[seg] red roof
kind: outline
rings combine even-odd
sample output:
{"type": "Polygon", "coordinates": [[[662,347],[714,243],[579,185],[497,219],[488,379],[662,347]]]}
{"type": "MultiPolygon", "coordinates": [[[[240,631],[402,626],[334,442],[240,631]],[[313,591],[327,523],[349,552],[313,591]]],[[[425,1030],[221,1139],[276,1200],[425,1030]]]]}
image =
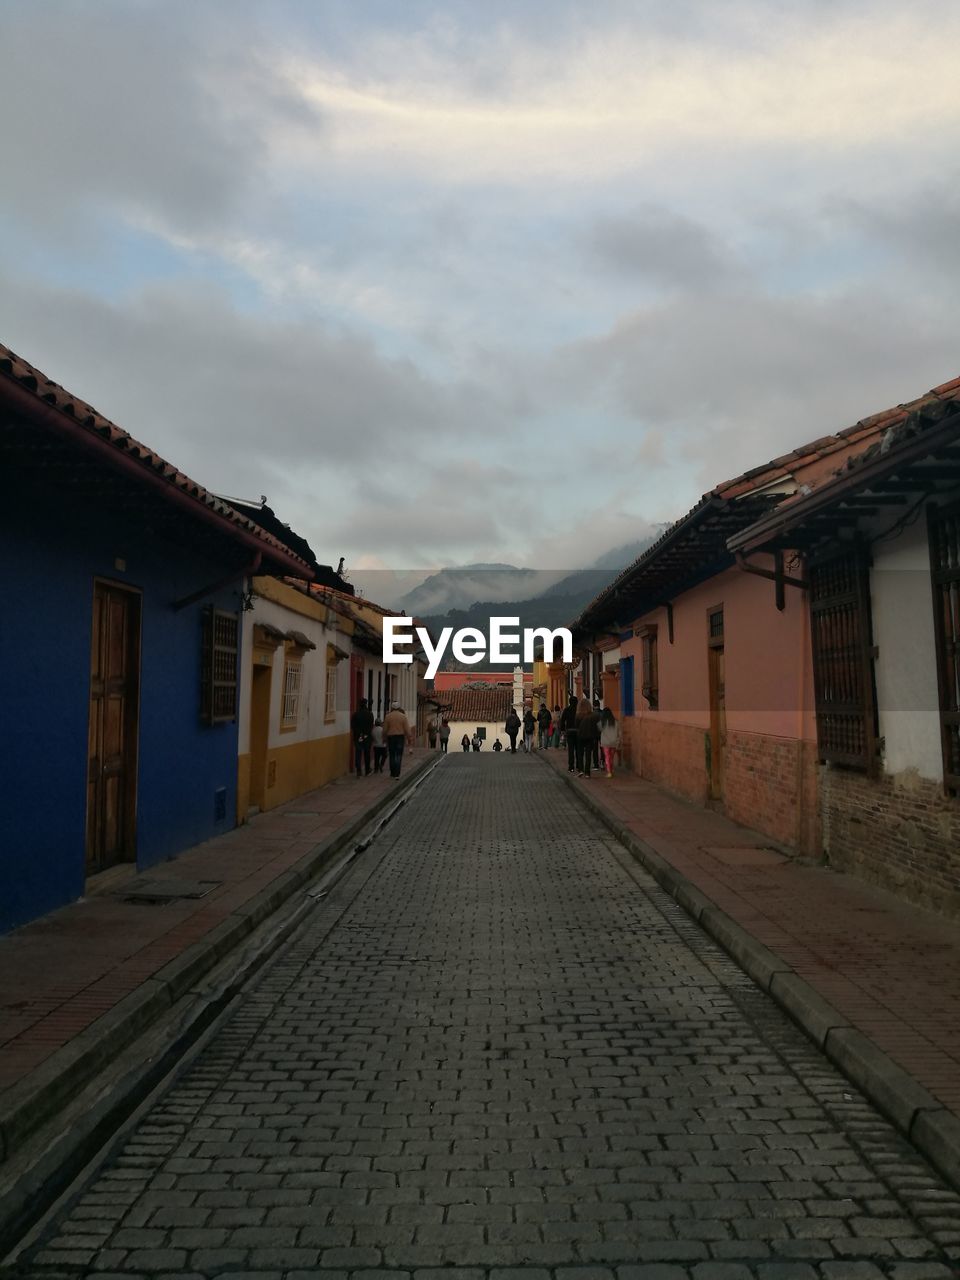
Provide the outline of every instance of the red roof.
{"type": "Polygon", "coordinates": [[[494,688],[482,689],[457,689],[449,692],[444,700],[447,705],[444,715],[449,722],[467,722],[474,725],[480,725],[486,723],[504,723],[513,703],[511,686],[499,686],[494,688]]]}
{"type": "Polygon", "coordinates": [[[0,345],[0,399],[5,398],[24,414],[45,415],[48,424],[69,434],[75,443],[96,449],[109,462],[112,448],[118,466],[133,466],[142,470],[144,480],[156,486],[156,481],[192,501],[223,525],[223,531],[250,545],[259,545],[265,557],[302,578],[313,577],[310,567],[281,541],[202,486],[77,397],[73,395],[4,345],[0,345]]]}

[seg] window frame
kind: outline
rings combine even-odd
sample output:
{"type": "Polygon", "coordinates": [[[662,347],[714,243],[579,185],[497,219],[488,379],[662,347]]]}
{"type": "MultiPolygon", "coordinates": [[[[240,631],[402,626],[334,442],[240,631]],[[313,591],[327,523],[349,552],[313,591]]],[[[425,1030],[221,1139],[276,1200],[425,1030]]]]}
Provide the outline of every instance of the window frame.
{"type": "Polygon", "coordinates": [[[653,624],[643,627],[640,633],[641,645],[641,693],[647,702],[649,709],[653,711],[659,710],[659,683],[658,626],[653,624]]]}
{"type": "Polygon", "coordinates": [[[324,696],[324,723],[330,723],[335,721],[337,712],[336,704],[338,660],[336,653],[332,646],[328,644],[326,662],[324,696]]]}
{"type": "Polygon", "coordinates": [[[200,719],[207,726],[236,722],[238,713],[239,695],[240,613],[207,605],[201,612],[200,719]],[[222,634],[225,628],[232,631],[232,642],[225,643],[222,634]],[[223,694],[229,694],[229,705],[222,702],[223,694]],[[229,670],[233,673],[228,679],[224,673],[229,670]]]}
{"type": "Polygon", "coordinates": [[[808,565],[811,648],[819,760],[873,775],[879,760],[879,730],[875,678],[870,576],[871,561],[867,545],[855,541],[811,559],[808,565]],[[846,560],[850,586],[818,596],[818,579],[831,573],[835,584],[846,560]],[[850,750],[850,738],[843,744],[844,721],[858,725],[859,750],[850,750]]]}
{"type": "Polygon", "coordinates": [[[294,732],[299,724],[300,712],[303,690],[303,650],[288,648],[285,655],[280,695],[280,732],[294,732]],[[292,680],[297,685],[292,691],[288,687],[292,680]],[[291,700],[293,704],[291,715],[290,706],[291,700]]]}

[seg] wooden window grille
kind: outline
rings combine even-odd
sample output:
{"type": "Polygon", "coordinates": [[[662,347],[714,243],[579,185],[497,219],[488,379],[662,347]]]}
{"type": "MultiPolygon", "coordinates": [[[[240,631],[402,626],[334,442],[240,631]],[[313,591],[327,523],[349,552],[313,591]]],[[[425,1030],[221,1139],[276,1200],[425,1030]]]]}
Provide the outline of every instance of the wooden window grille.
{"type": "Polygon", "coordinates": [[[328,649],[328,656],[326,670],[325,701],[325,721],[335,720],[336,714],[337,668],[337,662],[336,655],[328,649]]]}
{"type": "Polygon", "coordinates": [[[934,607],[941,733],[945,790],[951,794],[960,795],[960,504],[947,508],[932,508],[929,514],[929,539],[934,607]]]}
{"type": "Polygon", "coordinates": [[[659,697],[658,656],[658,633],[656,627],[648,627],[642,635],[642,693],[652,711],[658,709],[659,697]]]}
{"type": "Polygon", "coordinates": [[[724,643],[724,612],[722,606],[710,610],[707,615],[708,633],[708,644],[712,647],[721,647],[724,643]]]}
{"type": "Polygon", "coordinates": [[[877,750],[877,716],[873,666],[872,628],[869,583],[869,561],[865,548],[857,546],[810,566],[810,606],[818,749],[822,761],[870,771],[875,765],[877,750]]]}
{"type": "Polygon", "coordinates": [[[281,709],[281,720],[284,727],[292,728],[296,726],[299,716],[302,682],[302,662],[299,657],[295,658],[288,657],[284,670],[284,679],[281,709]]]}
{"type": "Polygon", "coordinates": [[[203,611],[201,650],[201,720],[207,724],[225,723],[236,719],[238,694],[239,613],[208,607],[203,611]]]}

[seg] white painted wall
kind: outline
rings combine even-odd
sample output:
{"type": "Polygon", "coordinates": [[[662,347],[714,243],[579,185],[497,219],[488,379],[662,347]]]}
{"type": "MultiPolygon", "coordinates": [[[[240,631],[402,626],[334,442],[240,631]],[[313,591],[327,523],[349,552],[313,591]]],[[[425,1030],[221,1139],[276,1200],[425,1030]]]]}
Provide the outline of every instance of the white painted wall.
{"type": "Polygon", "coordinates": [[[284,651],[282,644],[274,650],[271,677],[270,729],[267,747],[274,748],[341,734],[349,731],[349,658],[337,663],[336,719],[329,721],[325,719],[327,642],[349,652],[350,639],[331,628],[273,601],[256,596],[253,610],[243,614],[243,627],[239,720],[239,754],[246,754],[249,750],[253,636],[255,623],[267,623],[282,631],[299,630],[318,646],[303,654],[300,708],[296,728],[280,731],[280,721],[283,689],[284,651]]]}
{"type": "Polygon", "coordinates": [[[943,776],[930,567],[926,521],[922,517],[896,538],[874,543],[871,580],[874,638],[878,653],[875,669],[881,737],[885,739],[884,769],[892,774],[915,768],[922,777],[941,781],[943,776]]]}
{"type": "MultiPolygon", "coordinates": [[[[458,752],[462,750],[460,740],[465,732],[471,738],[478,727],[486,727],[486,739],[481,748],[482,753],[492,753],[493,743],[498,736],[505,750],[509,751],[509,739],[505,731],[503,722],[450,721],[451,734],[448,751],[453,752],[458,752]]],[[[522,729],[518,736],[518,745],[522,739],[522,729]]]]}

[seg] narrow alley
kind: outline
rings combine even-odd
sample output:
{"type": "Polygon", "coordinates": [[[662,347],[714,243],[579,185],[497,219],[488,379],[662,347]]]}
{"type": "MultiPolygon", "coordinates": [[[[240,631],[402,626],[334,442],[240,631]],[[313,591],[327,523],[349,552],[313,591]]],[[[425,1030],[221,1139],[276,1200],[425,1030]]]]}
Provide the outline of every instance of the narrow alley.
{"type": "Polygon", "coordinates": [[[536,757],[448,756],[235,1004],[222,1026],[10,1267],[11,1276],[339,1277],[515,1275],[562,1280],[871,1280],[947,1280],[960,1212],[960,1199],[630,857],[555,773],[536,757]]]}

